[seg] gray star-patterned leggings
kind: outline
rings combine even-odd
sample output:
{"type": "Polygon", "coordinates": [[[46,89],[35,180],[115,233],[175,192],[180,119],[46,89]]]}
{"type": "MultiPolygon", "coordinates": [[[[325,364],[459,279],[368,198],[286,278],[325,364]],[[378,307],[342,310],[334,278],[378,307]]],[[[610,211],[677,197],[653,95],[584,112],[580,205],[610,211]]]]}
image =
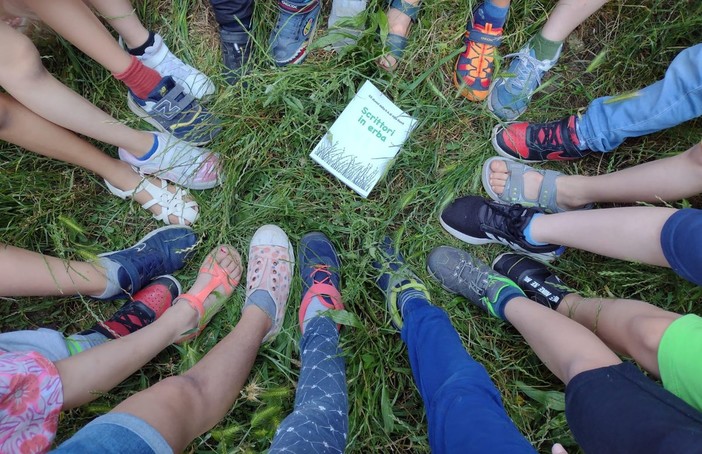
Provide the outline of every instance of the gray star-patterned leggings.
{"type": "Polygon", "coordinates": [[[339,344],[339,334],[335,323],[327,317],[317,317],[308,322],[300,344],[302,366],[297,388],[294,411],[284,419],[277,431],[271,446],[269,453],[343,453],[346,445],[348,426],[348,410],[347,387],[345,373],[345,364],[339,344]]]}

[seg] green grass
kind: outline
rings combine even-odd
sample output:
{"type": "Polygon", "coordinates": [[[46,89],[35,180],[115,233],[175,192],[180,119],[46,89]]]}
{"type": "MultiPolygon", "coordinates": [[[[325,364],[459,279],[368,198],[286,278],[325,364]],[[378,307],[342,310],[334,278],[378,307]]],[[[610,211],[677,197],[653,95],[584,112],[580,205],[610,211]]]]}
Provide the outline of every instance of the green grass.
{"type": "MultiPolygon", "coordinates": [[[[213,76],[220,89],[210,107],[224,120],[224,131],[212,146],[224,156],[227,179],[219,189],[195,193],[203,214],[196,227],[203,240],[197,256],[178,276],[186,286],[194,280],[198,262],[219,242],[233,243],[245,256],[252,233],[263,223],[278,223],[295,242],[308,231],[321,230],[333,239],[342,256],[342,292],[347,308],[361,321],[357,328],[344,328],[341,342],[346,355],[350,408],[349,452],[428,452],[425,412],[412,378],[403,343],[390,327],[380,292],[374,287],[369,252],[387,232],[398,238],[410,265],[427,281],[435,303],[447,309],[468,351],[485,366],[502,394],[507,411],[530,441],[542,452],[548,452],[553,441],[574,445],[562,410],[547,404],[534,390],[564,390],[555,377],[542,365],[515,330],[488,317],[434,285],[424,271],[424,259],[433,247],[444,244],[465,247],[442,231],[436,219],[443,205],[460,194],[482,193],[479,170],[484,159],[494,154],[488,138],[495,121],[483,104],[469,103],[459,96],[449,80],[467,15],[475,2],[427,2],[415,27],[405,61],[392,76],[379,71],[373,61],[381,51],[375,37],[376,12],[384,9],[383,2],[370,2],[366,30],[358,47],[341,56],[317,48],[300,67],[274,68],[264,52],[276,12],[272,2],[257,2],[255,68],[246,78],[249,88],[225,86],[221,78],[215,23],[204,0],[162,1],[154,11],[141,2],[136,10],[148,25],[161,32],[176,53],[213,76]],[[306,157],[366,78],[419,120],[418,127],[387,176],[364,201],[306,157]]],[[[628,0],[609,3],[572,34],[559,64],[524,118],[536,120],[553,120],[586,106],[590,99],[640,88],[660,78],[674,55],[702,38],[702,4],[689,0],[635,2],[628,0]]],[[[137,205],[111,197],[97,177],[81,169],[46,159],[4,143],[0,147],[0,236],[3,242],[69,259],[127,246],[158,224],[137,205]]],[[[294,281],[285,327],[273,344],[262,348],[242,397],[217,427],[192,443],[192,452],[258,452],[266,450],[276,426],[291,409],[299,366],[296,302],[300,300],[300,282],[294,281]]],[[[566,282],[587,295],[635,297],[675,311],[695,311],[702,291],[665,269],[614,260],[571,250],[555,265],[566,282]]],[[[63,414],[58,435],[59,441],[130,395],[167,376],[187,369],[233,327],[239,317],[244,291],[240,287],[229,304],[195,343],[168,349],[111,392],[88,405],[63,414]]],[[[120,120],[139,125],[124,103],[125,91],[106,71],[63,42],[47,38],[39,46],[52,73],[120,120]]],[[[98,317],[109,315],[118,305],[77,298],[20,298],[4,300],[0,310],[0,328],[4,331],[48,326],[71,333],[87,327],[98,317]]],[[[698,121],[628,142],[614,153],[549,167],[569,173],[598,174],[679,153],[702,138],[702,124],[698,121]]],[[[553,3],[531,0],[513,4],[502,54],[513,51],[539,29],[553,3]]],[[[497,246],[470,249],[486,261],[505,249],[497,246]]],[[[323,13],[325,24],[331,2],[325,2],[323,13]]],[[[103,146],[113,157],[117,150],[103,146]]]]}

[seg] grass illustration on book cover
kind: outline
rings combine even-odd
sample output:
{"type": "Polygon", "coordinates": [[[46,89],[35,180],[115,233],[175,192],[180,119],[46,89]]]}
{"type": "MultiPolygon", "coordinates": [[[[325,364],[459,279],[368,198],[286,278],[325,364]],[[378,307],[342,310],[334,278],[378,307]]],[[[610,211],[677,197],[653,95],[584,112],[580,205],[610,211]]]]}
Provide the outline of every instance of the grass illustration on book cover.
{"type": "Polygon", "coordinates": [[[366,81],[326,134],[322,138],[310,155],[312,159],[363,197],[366,198],[385,173],[418,121],[399,108],[370,82],[366,81]]]}

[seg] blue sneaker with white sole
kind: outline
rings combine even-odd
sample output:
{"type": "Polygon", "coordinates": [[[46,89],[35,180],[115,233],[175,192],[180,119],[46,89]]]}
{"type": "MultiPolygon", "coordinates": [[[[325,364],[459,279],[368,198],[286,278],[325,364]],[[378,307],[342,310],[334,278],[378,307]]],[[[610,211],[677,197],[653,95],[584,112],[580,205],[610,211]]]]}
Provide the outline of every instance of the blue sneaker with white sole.
{"type": "Polygon", "coordinates": [[[116,263],[120,266],[118,273],[119,285],[123,292],[106,299],[112,299],[130,295],[142,288],[157,276],[166,275],[182,268],[189,257],[193,254],[197,239],[195,232],[190,227],[176,226],[167,226],[155,230],[149,233],[133,246],[123,250],[99,254],[100,259],[106,259],[116,263]]]}
{"type": "Polygon", "coordinates": [[[174,81],[172,77],[167,76],[153,89],[146,99],[142,99],[136,96],[130,90],[128,94],[128,106],[133,113],[156,128],[160,131],[170,133],[175,137],[195,145],[204,145],[212,141],[221,130],[220,121],[210,112],[199,104],[197,100],[174,81]]]}
{"type": "Polygon", "coordinates": [[[314,0],[305,4],[298,4],[294,2],[283,0],[278,0],[279,14],[277,24],[270,36],[270,46],[273,59],[277,66],[283,66],[302,63],[307,55],[309,46],[316,30],[319,14],[321,10],[321,4],[319,0],[314,0]]]}

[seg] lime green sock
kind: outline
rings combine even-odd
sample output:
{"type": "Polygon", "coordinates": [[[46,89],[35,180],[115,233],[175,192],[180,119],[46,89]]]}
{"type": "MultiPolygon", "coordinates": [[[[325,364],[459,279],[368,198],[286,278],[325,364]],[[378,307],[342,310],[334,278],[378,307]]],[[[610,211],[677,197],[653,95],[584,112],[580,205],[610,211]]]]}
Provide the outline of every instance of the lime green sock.
{"type": "Polygon", "coordinates": [[[563,41],[552,41],[544,38],[540,30],[530,41],[530,46],[535,52],[535,57],[539,60],[553,60],[556,56],[561,45],[562,45],[563,41]]]}

